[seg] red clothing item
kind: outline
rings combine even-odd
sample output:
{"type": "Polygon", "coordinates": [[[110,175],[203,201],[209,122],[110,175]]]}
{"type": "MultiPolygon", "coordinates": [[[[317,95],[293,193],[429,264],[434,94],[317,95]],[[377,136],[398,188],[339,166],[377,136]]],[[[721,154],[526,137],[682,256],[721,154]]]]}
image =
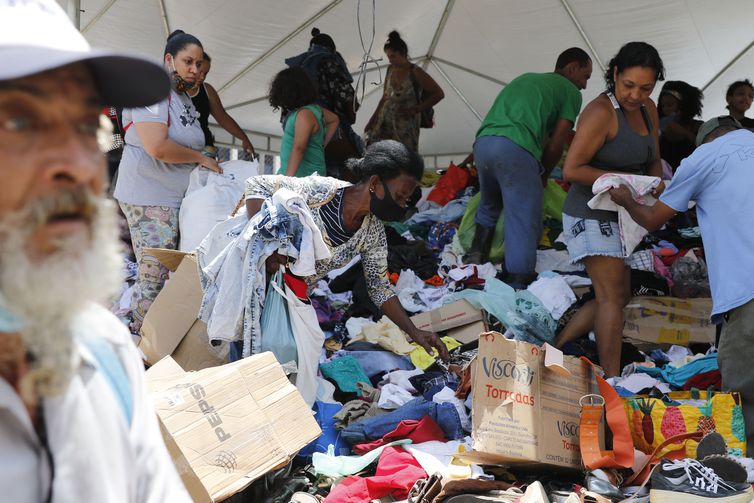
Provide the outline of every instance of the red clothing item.
{"type": "Polygon", "coordinates": [[[704,373],[697,374],[692,377],[684,384],[683,389],[686,390],[690,390],[694,388],[701,390],[705,390],[711,387],[715,390],[722,390],[722,380],[720,370],[712,370],[704,373]]]}
{"type": "Polygon", "coordinates": [[[324,503],[369,503],[375,499],[379,499],[385,496],[391,496],[395,499],[402,500],[407,498],[408,492],[417,480],[428,477],[426,473],[413,456],[400,447],[387,447],[381,454],[374,477],[363,478],[358,476],[350,476],[334,486],[324,503]]]}
{"type": "Polygon", "coordinates": [[[435,203],[444,207],[447,203],[456,198],[457,193],[469,185],[471,177],[468,169],[459,167],[451,163],[446,171],[440,178],[434,188],[427,197],[427,200],[435,203]]]}
{"type": "Polygon", "coordinates": [[[446,441],[445,435],[441,427],[428,416],[424,416],[421,420],[404,420],[399,423],[393,431],[387,434],[381,439],[366,443],[357,444],[352,447],[352,450],[355,454],[362,455],[384,445],[397,440],[406,439],[410,439],[415,443],[419,443],[436,440],[441,441],[446,441]]]}

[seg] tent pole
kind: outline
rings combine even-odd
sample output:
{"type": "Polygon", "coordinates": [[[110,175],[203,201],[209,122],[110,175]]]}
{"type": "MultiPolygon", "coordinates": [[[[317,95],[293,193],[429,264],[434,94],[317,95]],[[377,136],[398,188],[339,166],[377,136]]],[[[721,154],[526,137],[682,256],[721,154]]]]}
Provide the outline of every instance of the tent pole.
{"type": "Polygon", "coordinates": [[[112,7],[116,0],[109,0],[107,4],[95,15],[81,31],[82,33],[86,33],[95,23],[101,19],[108,10],[112,7]]]}
{"type": "Polygon", "coordinates": [[[482,123],[482,117],[474,108],[466,98],[457,86],[453,83],[449,77],[441,67],[434,60],[430,60],[430,61],[441,75],[451,87],[453,90],[463,102],[466,106],[477,118],[482,123]]]}
{"type": "Polygon", "coordinates": [[[81,15],[81,0],[67,0],[66,6],[66,10],[69,17],[76,28],[76,29],[80,29],[81,15]]]}
{"type": "Polygon", "coordinates": [[[167,16],[167,12],[164,0],[158,0],[158,3],[160,10],[162,22],[166,38],[171,32],[167,16]]]}
{"type": "Polygon", "coordinates": [[[720,70],[702,87],[702,91],[705,91],[724,74],[736,63],[754,46],[754,41],[749,44],[741,51],[728,63],[720,70]]]}
{"type": "Polygon", "coordinates": [[[438,57],[432,57],[433,61],[439,62],[451,67],[458,69],[465,72],[487,80],[491,82],[495,83],[503,87],[507,85],[508,83],[477,71],[469,68],[438,57]]]}
{"type": "Polygon", "coordinates": [[[427,53],[427,57],[422,65],[422,69],[426,71],[429,64],[434,55],[435,50],[446,25],[450,14],[455,4],[455,0],[448,0],[439,23],[435,31],[427,53]]]}
{"type": "Polygon", "coordinates": [[[567,12],[574,25],[579,32],[583,40],[587,45],[592,54],[593,60],[600,67],[603,74],[606,72],[606,68],[596,49],[575,15],[567,0],[560,0],[563,6],[567,12]]]}
{"type": "Polygon", "coordinates": [[[315,21],[337,6],[343,0],[334,0],[318,12],[309,18],[297,28],[253,61],[232,78],[225,84],[217,89],[217,93],[221,93],[239,80],[289,41],[298,35],[315,21]]]}

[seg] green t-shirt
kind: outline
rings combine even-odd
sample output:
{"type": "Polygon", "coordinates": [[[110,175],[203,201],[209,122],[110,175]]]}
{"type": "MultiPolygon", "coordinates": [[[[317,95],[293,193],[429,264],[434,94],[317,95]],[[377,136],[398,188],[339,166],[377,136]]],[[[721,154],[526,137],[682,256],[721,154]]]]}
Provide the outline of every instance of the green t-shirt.
{"type": "Polygon", "coordinates": [[[285,123],[283,137],[281,143],[280,155],[281,159],[281,166],[277,174],[284,175],[289,161],[293,145],[295,134],[295,124],[297,116],[300,110],[305,108],[311,111],[314,115],[320,126],[319,131],[311,135],[304,155],[295,176],[298,177],[305,177],[317,172],[321,176],[326,176],[326,170],[324,150],[325,126],[322,108],[317,105],[306,105],[290,114],[285,123]]]}
{"type": "Polygon", "coordinates": [[[504,136],[531,153],[537,160],[541,160],[543,145],[547,136],[553,129],[558,119],[564,119],[574,123],[582,105],[582,95],[576,86],[562,75],[555,73],[527,73],[516,78],[501,90],[477,132],[476,137],[489,136],[504,136]]]}

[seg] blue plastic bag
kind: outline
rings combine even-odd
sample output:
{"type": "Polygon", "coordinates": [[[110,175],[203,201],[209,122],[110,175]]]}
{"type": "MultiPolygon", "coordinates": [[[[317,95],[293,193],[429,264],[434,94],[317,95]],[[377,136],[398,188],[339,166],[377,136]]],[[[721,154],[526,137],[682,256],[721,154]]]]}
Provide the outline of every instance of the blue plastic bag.
{"type": "Polygon", "coordinates": [[[469,301],[474,307],[485,310],[497,318],[513,334],[515,339],[540,345],[546,342],[553,345],[557,323],[537,297],[527,290],[517,291],[502,281],[493,278],[486,281],[484,291],[474,290],[465,290],[452,294],[445,299],[443,303],[448,303],[463,299],[469,301]]]}
{"type": "Polygon", "coordinates": [[[287,300],[284,293],[283,268],[281,267],[274,275],[269,283],[260,320],[261,330],[261,352],[268,351],[272,352],[281,364],[293,361],[298,362],[297,346],[291,325],[288,311],[287,300]]]}
{"type": "Polygon", "coordinates": [[[313,408],[315,412],[315,419],[319,425],[322,431],[322,435],[300,450],[298,456],[306,458],[310,458],[314,452],[326,453],[330,445],[334,445],[334,453],[338,456],[351,454],[350,445],[342,439],[340,435],[341,431],[335,428],[335,421],[332,417],[339,412],[343,406],[338,403],[329,403],[320,401],[316,401],[313,408]]]}

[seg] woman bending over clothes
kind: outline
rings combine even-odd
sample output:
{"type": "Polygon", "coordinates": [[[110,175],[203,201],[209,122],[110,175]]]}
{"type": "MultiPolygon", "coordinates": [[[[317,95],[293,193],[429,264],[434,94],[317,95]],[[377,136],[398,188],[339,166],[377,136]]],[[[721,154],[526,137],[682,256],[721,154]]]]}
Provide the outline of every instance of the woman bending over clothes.
{"type": "MultiPolygon", "coordinates": [[[[400,221],[405,217],[408,202],[423,173],[423,163],[419,155],[396,141],[386,140],[367,147],[364,158],[349,161],[349,167],[360,179],[355,185],[330,177],[311,177],[300,179],[277,175],[253,177],[247,180],[246,207],[249,218],[259,212],[263,202],[281,188],[287,188],[302,196],[311,210],[312,216],[332,254],[331,258],[315,262],[316,276],[303,278],[312,287],[330,271],[344,267],[357,255],[361,256],[365,279],[370,298],[384,314],[431,355],[433,347],[443,359],[447,359],[447,349],[437,334],[418,329],[404,310],[387,277],[387,243],[383,221],[400,221]]],[[[277,270],[288,259],[277,252],[267,259],[267,271],[277,270]]]]}

